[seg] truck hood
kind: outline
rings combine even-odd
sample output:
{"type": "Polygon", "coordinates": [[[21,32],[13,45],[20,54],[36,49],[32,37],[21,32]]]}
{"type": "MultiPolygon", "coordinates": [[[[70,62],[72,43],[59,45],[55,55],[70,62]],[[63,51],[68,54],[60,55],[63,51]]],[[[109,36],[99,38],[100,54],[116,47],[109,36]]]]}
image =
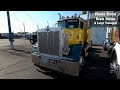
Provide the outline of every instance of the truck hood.
{"type": "Polygon", "coordinates": [[[48,32],[55,31],[59,31],[63,29],[64,28],[56,27],[51,27],[47,28],[43,28],[36,31],[39,32],[48,32]],[[48,29],[48,30],[47,31],[47,29],[48,29]]]}

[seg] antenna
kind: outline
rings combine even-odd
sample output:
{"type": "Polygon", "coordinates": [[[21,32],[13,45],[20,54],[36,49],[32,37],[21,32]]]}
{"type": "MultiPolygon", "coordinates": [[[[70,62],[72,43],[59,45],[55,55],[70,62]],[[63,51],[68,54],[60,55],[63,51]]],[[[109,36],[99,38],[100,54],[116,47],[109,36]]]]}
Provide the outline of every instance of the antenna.
{"type": "Polygon", "coordinates": [[[67,10],[66,12],[66,17],[67,15],[67,10]]]}
{"type": "Polygon", "coordinates": [[[74,17],[77,17],[77,13],[76,14],[75,12],[74,17]]]}
{"type": "Polygon", "coordinates": [[[37,30],[39,30],[39,25],[37,25],[37,30]]]}
{"type": "Polygon", "coordinates": [[[47,20],[48,25],[49,27],[49,24],[47,20]]]}
{"type": "Polygon", "coordinates": [[[62,14],[58,13],[59,17],[59,21],[61,19],[61,15],[62,14]]]}
{"type": "Polygon", "coordinates": [[[23,21],[24,32],[25,34],[25,25],[23,21]]]}

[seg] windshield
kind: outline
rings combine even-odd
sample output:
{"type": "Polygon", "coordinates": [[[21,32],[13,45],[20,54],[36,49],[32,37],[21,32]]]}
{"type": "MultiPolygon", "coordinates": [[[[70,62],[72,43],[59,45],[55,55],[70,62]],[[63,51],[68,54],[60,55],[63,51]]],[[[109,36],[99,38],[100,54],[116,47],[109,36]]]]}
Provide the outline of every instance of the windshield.
{"type": "Polygon", "coordinates": [[[78,28],[79,25],[79,21],[77,20],[68,20],[67,23],[67,28],[78,28]]]}
{"type": "Polygon", "coordinates": [[[65,21],[62,21],[58,22],[58,27],[66,28],[66,22],[65,21]]]}

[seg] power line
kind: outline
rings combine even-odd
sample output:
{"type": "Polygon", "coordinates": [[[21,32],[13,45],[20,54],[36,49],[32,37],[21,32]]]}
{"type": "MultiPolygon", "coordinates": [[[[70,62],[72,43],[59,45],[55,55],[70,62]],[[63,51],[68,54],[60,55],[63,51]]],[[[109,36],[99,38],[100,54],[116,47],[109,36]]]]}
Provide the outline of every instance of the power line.
{"type": "MultiPolygon", "coordinates": [[[[19,25],[16,14],[15,15],[15,11],[14,14],[18,24],[19,25]]],[[[25,40],[24,41],[27,47],[28,48],[30,48],[28,46],[25,40]]],[[[19,27],[21,32],[23,31],[21,29],[20,26],[19,27]]],[[[28,49],[28,53],[29,51],[29,49],[28,49]]]]}
{"type": "MultiPolygon", "coordinates": [[[[2,25],[0,23],[0,27],[3,27],[8,28],[8,26],[2,25]]],[[[18,29],[18,27],[12,27],[12,29],[18,29]]]]}
{"type": "Polygon", "coordinates": [[[18,22],[17,16],[16,15],[14,11],[14,15],[15,17],[20,30],[22,33],[22,31],[18,22]]]}
{"type": "Polygon", "coordinates": [[[28,13],[24,11],[26,15],[30,17],[36,24],[38,24],[35,19],[32,18],[28,13]]]}

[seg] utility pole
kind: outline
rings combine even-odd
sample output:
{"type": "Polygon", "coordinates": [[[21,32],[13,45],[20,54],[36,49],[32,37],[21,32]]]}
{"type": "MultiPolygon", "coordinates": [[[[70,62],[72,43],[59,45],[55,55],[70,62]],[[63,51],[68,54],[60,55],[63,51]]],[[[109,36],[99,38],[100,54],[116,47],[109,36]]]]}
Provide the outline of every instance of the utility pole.
{"type": "Polygon", "coordinates": [[[24,22],[23,24],[24,30],[24,34],[23,34],[26,39],[26,37],[25,26],[24,22]]]}
{"type": "Polygon", "coordinates": [[[37,25],[37,30],[39,30],[39,25],[37,25]]]}
{"type": "Polygon", "coordinates": [[[48,25],[49,27],[49,24],[47,20],[48,25]]]}
{"type": "Polygon", "coordinates": [[[24,32],[25,34],[25,24],[23,22],[24,32]]]}
{"type": "Polygon", "coordinates": [[[89,29],[90,24],[89,17],[90,13],[91,12],[87,11],[87,20],[88,24],[87,26],[89,29]]]}
{"type": "Polygon", "coordinates": [[[91,12],[87,11],[87,21],[89,21],[89,13],[91,12]]]}
{"type": "Polygon", "coordinates": [[[7,11],[7,15],[8,23],[9,35],[10,46],[12,50],[14,48],[13,41],[14,41],[13,38],[13,32],[12,34],[11,29],[10,16],[9,11],[7,11]]]}

